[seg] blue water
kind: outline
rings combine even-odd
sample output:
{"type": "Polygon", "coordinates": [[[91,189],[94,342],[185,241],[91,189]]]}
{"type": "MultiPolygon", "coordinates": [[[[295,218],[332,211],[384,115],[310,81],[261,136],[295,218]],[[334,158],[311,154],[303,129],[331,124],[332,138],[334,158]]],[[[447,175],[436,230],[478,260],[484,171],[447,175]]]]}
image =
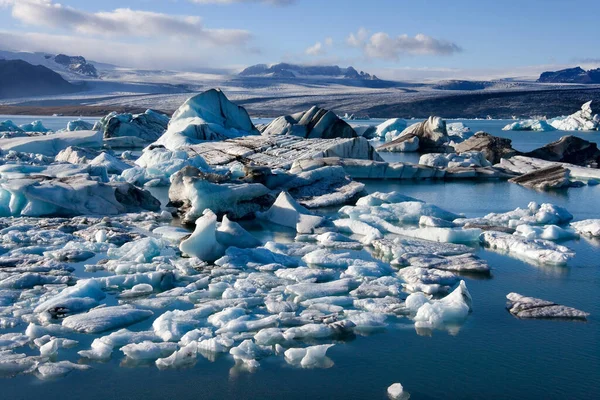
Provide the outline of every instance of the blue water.
{"type": "MultiPolygon", "coordinates": [[[[576,256],[567,267],[543,267],[531,265],[478,247],[477,254],[487,260],[493,268],[491,277],[481,279],[465,278],[473,299],[473,312],[456,335],[436,330],[431,336],[421,336],[404,320],[390,321],[390,326],[383,332],[339,343],[327,353],[336,365],[329,369],[303,370],[288,366],[281,357],[264,359],[256,373],[237,371],[230,356],[224,354],[212,362],[200,357],[194,368],[172,371],[160,371],[152,365],[131,367],[121,364],[121,353],[115,352],[110,362],[92,364],[93,371],[72,372],[68,377],[54,381],[40,381],[32,376],[20,376],[0,381],[0,399],[60,399],[64,398],[107,399],[261,399],[270,398],[305,399],[386,399],[386,387],[400,381],[413,399],[593,399],[600,390],[600,241],[581,239],[561,243],[576,251],[576,256]],[[513,291],[575,307],[591,313],[588,322],[518,320],[505,311],[505,295],[513,291]]],[[[558,192],[536,192],[510,183],[422,182],[367,181],[367,191],[397,191],[471,217],[525,207],[529,201],[550,202],[567,208],[577,219],[600,218],[600,186],[576,188],[558,192]]],[[[526,150],[556,139],[561,133],[502,132],[503,121],[463,121],[470,127],[513,138],[516,149],[526,150]]],[[[76,350],[88,347],[95,335],[75,335],[81,342],[79,348],[61,353],[76,361],[76,350]]],[[[288,240],[291,234],[283,230],[279,232],[264,232],[264,236],[288,240]]],[[[598,133],[579,133],[594,140],[598,141],[598,133]]],[[[145,322],[131,327],[135,330],[148,328],[145,322]]],[[[251,229],[259,231],[262,227],[255,225],[251,229]]]]}

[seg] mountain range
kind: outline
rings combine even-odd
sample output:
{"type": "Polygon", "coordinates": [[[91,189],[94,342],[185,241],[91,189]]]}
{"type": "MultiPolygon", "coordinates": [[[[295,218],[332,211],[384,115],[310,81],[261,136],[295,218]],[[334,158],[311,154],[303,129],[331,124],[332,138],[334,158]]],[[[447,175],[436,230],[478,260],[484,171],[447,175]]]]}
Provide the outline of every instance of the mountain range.
{"type": "Polygon", "coordinates": [[[242,77],[252,77],[293,78],[306,78],[310,77],[315,78],[319,77],[330,78],[337,78],[359,80],[379,80],[376,76],[357,70],[352,66],[345,68],[340,67],[336,65],[328,66],[308,66],[285,63],[278,63],[270,66],[266,64],[259,64],[248,67],[238,74],[242,77]]]}
{"type": "Polygon", "coordinates": [[[39,96],[64,94],[76,92],[82,89],[80,86],[74,85],[65,80],[61,75],[44,66],[38,65],[33,65],[22,60],[0,60],[0,98],[39,96]]]}
{"type": "Polygon", "coordinates": [[[574,67],[576,68],[562,69],[564,70],[543,72],[537,81],[541,83],[566,83],[589,84],[600,84],[600,68],[590,70],[586,71],[580,67],[574,67]]]}

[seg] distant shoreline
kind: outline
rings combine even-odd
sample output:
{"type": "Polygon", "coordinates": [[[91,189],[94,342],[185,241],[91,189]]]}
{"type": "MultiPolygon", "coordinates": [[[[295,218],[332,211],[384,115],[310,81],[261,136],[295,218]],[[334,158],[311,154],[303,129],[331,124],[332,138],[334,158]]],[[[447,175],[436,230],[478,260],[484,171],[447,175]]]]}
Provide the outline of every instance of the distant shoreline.
{"type": "MultiPolygon", "coordinates": [[[[0,115],[36,116],[51,116],[58,114],[65,116],[84,117],[102,117],[113,111],[120,113],[141,113],[146,112],[147,108],[120,106],[84,106],[80,105],[64,106],[18,106],[0,105],[0,115]]],[[[171,115],[173,111],[168,111],[156,110],[163,112],[168,115],[171,115]]]]}

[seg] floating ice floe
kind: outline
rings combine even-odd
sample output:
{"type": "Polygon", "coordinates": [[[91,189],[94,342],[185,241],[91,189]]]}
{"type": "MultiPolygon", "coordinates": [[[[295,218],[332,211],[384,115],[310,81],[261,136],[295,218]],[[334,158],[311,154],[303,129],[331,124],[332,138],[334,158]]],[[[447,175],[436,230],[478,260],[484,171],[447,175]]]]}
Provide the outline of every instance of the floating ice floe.
{"type": "Polygon", "coordinates": [[[552,131],[557,130],[545,120],[539,120],[531,119],[527,120],[518,121],[514,122],[503,127],[502,130],[507,131],[542,131],[540,132],[548,131],[552,131]]]}
{"type": "Polygon", "coordinates": [[[600,219],[590,219],[586,220],[573,222],[569,225],[577,232],[582,235],[592,237],[600,237],[600,219]]]}
{"type": "Polygon", "coordinates": [[[465,125],[461,122],[456,122],[452,123],[446,123],[447,132],[452,142],[456,143],[461,142],[473,136],[473,133],[469,127],[465,125]]]}
{"type": "MultiPolygon", "coordinates": [[[[325,158],[304,159],[294,162],[290,172],[297,173],[301,171],[328,166],[337,166],[342,167],[347,175],[354,179],[386,179],[409,180],[459,180],[466,179],[470,180],[487,179],[495,180],[513,178],[516,174],[488,166],[482,167],[474,166],[458,166],[436,167],[428,165],[399,162],[390,163],[365,159],[358,159],[329,157],[325,158]]],[[[430,158],[437,162],[437,155],[430,158]]],[[[430,162],[428,156],[423,162],[430,162]]],[[[446,160],[439,159],[445,164],[446,160]]]]}
{"type": "Polygon", "coordinates": [[[303,368],[328,368],[333,366],[333,361],[326,356],[327,351],[335,345],[332,344],[328,344],[324,345],[318,345],[305,348],[291,348],[285,351],[285,359],[289,364],[302,367],[303,368]]]}
{"type": "Polygon", "coordinates": [[[496,166],[516,173],[523,174],[534,172],[546,168],[561,166],[569,171],[569,177],[575,179],[586,180],[600,180],[600,169],[594,168],[588,168],[566,163],[547,161],[535,158],[523,156],[515,156],[508,159],[503,159],[496,166]]]}
{"type": "Polygon", "coordinates": [[[518,258],[522,258],[528,262],[551,265],[566,265],[569,260],[574,257],[575,253],[568,248],[543,239],[528,239],[523,237],[500,232],[490,231],[486,231],[480,236],[481,243],[488,247],[501,251],[518,258]]]}
{"type": "Polygon", "coordinates": [[[539,204],[535,202],[530,202],[526,208],[520,208],[504,213],[491,213],[481,218],[463,218],[455,219],[454,222],[464,226],[495,227],[499,226],[502,227],[515,228],[520,225],[565,225],[573,219],[573,215],[566,210],[565,208],[548,203],[539,204]]]}
{"type": "Polygon", "coordinates": [[[48,129],[44,126],[40,120],[37,120],[27,124],[23,124],[19,126],[20,129],[25,132],[36,132],[45,133],[50,131],[50,129],[48,129]]]}
{"type": "Polygon", "coordinates": [[[42,154],[48,156],[55,156],[62,150],[70,146],[76,146],[90,148],[98,148],[102,147],[102,131],[90,131],[64,132],[38,136],[19,137],[8,139],[0,139],[0,149],[5,151],[12,150],[22,152],[42,154]]]}
{"type": "Polygon", "coordinates": [[[521,236],[530,239],[542,239],[554,241],[573,239],[579,238],[579,234],[569,229],[565,229],[555,225],[547,225],[543,227],[526,225],[524,224],[516,227],[515,235],[521,236]]]}
{"type": "Polygon", "coordinates": [[[573,114],[565,117],[559,117],[549,120],[550,125],[556,129],[567,131],[590,130],[597,130],[600,124],[600,119],[598,115],[593,115],[591,105],[592,101],[588,101],[582,105],[581,109],[573,114]]]}
{"type": "Polygon", "coordinates": [[[154,314],[148,310],[141,310],[126,306],[114,306],[112,307],[102,307],[91,310],[86,313],[69,316],[63,320],[62,325],[75,331],[87,333],[98,333],[131,325],[148,318],[154,314]]]}
{"type": "Polygon", "coordinates": [[[404,391],[404,389],[401,383],[395,383],[391,385],[390,385],[387,390],[388,397],[392,400],[407,400],[410,398],[410,394],[404,391]]]}
{"type": "Polygon", "coordinates": [[[89,122],[88,122],[81,119],[76,119],[78,120],[73,120],[68,122],[67,124],[66,131],[72,132],[76,131],[87,130],[92,130],[94,126],[95,125],[89,122]]]}
{"type": "Polygon", "coordinates": [[[446,127],[446,122],[439,117],[432,116],[422,122],[414,124],[405,129],[393,140],[377,148],[378,151],[405,152],[416,151],[431,152],[440,151],[444,152],[448,147],[449,139],[446,127]]]}
{"type": "Polygon", "coordinates": [[[459,286],[451,293],[445,297],[439,300],[424,300],[421,294],[411,294],[407,299],[407,303],[411,304],[410,296],[418,296],[422,299],[422,304],[416,309],[416,313],[414,317],[416,328],[440,328],[457,323],[462,322],[472,310],[472,299],[464,281],[460,281],[459,286]]]}
{"type": "Polygon", "coordinates": [[[419,160],[419,164],[440,168],[472,167],[489,167],[492,165],[481,152],[473,151],[475,152],[468,152],[459,154],[453,153],[442,154],[440,153],[431,153],[422,155],[419,160]]]}
{"type": "Polygon", "coordinates": [[[571,319],[586,320],[590,314],[574,308],[561,305],[548,301],[536,298],[523,296],[517,293],[510,293],[506,296],[509,301],[507,303],[507,308],[511,314],[519,318],[528,319],[532,318],[549,319],[571,319]]]}

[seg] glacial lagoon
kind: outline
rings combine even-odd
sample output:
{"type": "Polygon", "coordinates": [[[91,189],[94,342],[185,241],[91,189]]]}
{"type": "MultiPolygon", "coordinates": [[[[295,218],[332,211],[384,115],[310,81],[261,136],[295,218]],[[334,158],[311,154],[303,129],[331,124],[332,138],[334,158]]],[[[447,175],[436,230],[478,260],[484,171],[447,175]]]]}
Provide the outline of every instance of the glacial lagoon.
{"type": "MultiPolygon", "coordinates": [[[[83,360],[76,352],[90,348],[92,340],[105,334],[69,334],[68,338],[80,341],[78,347],[60,350],[60,359],[91,365],[90,370],[74,371],[62,378],[42,380],[31,374],[2,379],[2,399],[28,399],[43,396],[47,399],[61,399],[67,392],[71,398],[102,399],[192,399],[262,399],[277,394],[278,398],[295,399],[315,398],[385,399],[387,386],[399,381],[414,399],[458,398],[535,398],[555,399],[586,398],[600,390],[600,354],[598,350],[600,303],[600,240],[582,237],[578,239],[560,241],[577,254],[564,266],[535,265],[474,244],[475,254],[488,262],[491,268],[490,276],[468,274],[463,276],[472,298],[472,313],[460,324],[447,330],[415,329],[413,321],[402,317],[388,317],[385,328],[341,339],[321,341],[317,339],[308,343],[336,343],[326,353],[332,364],[325,368],[306,369],[288,365],[282,355],[262,358],[259,368],[249,371],[239,365],[226,353],[208,357],[198,356],[194,365],[179,369],[158,370],[153,363],[136,363],[126,359],[120,351],[115,350],[108,361],[94,362],[83,360]],[[506,309],[506,295],[511,292],[541,298],[591,313],[586,322],[555,320],[523,320],[513,317],[506,309]]],[[[539,192],[506,182],[371,181],[364,181],[367,192],[399,192],[469,218],[481,217],[489,213],[500,213],[527,207],[529,202],[550,203],[566,208],[577,220],[600,218],[600,185],[546,192],[539,192]]],[[[528,151],[557,139],[566,132],[507,132],[500,129],[510,121],[486,120],[462,120],[474,132],[483,130],[497,136],[510,138],[517,150],[528,151]]],[[[265,223],[243,222],[243,226],[262,241],[293,242],[296,231],[265,223]]],[[[94,259],[74,264],[76,277],[104,276],[84,270],[83,265],[98,262],[94,259]]],[[[381,153],[387,161],[412,161],[410,153],[381,153]]],[[[590,141],[600,143],[600,132],[569,132],[590,141]]],[[[151,329],[151,319],[127,327],[135,332],[151,329]]],[[[45,116],[43,123],[49,128],[64,121],[45,116]]],[[[117,297],[109,292],[102,304],[117,305],[117,297]]],[[[0,333],[22,332],[23,327],[2,329],[0,333]]],[[[35,347],[26,349],[26,354],[35,355],[40,351],[35,347]]],[[[318,212],[328,215],[337,210],[327,209],[318,212]]],[[[374,125],[378,121],[364,121],[374,125]]]]}

